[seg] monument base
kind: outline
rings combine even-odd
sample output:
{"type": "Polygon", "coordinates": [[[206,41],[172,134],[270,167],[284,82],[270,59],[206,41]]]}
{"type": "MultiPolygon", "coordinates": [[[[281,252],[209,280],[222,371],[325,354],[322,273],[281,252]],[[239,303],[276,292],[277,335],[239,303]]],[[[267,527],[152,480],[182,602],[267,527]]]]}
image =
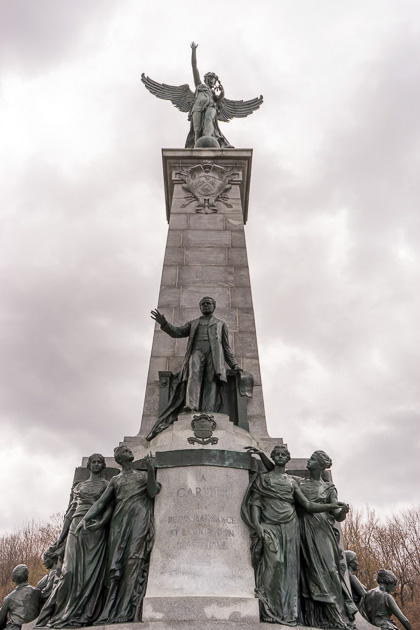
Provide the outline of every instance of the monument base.
{"type": "MultiPolygon", "coordinates": [[[[285,630],[290,630],[290,627],[279,624],[270,624],[244,619],[238,620],[201,620],[156,621],[145,621],[141,623],[135,623],[119,624],[104,626],[98,626],[90,627],[96,630],[245,630],[267,630],[274,625],[274,627],[285,630]]],[[[375,626],[368,623],[360,614],[356,614],[356,626],[357,630],[374,630],[375,626]]],[[[23,630],[33,630],[36,620],[28,624],[22,626],[23,630]]],[[[304,626],[295,626],[296,630],[320,630],[304,626]]]]}

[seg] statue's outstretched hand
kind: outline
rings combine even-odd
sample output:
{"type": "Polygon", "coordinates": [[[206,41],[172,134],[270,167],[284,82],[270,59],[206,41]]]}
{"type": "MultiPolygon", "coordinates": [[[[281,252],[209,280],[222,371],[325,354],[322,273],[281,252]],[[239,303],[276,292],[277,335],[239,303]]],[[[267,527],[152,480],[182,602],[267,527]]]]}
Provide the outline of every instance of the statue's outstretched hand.
{"type": "Polygon", "coordinates": [[[196,49],[198,46],[199,45],[194,42],[193,43],[192,41],[191,46],[192,49],[196,49]]]}
{"type": "Polygon", "coordinates": [[[252,446],[245,446],[244,449],[248,451],[248,453],[257,455],[264,454],[264,451],[256,447],[252,446]]]}
{"type": "Polygon", "coordinates": [[[151,316],[158,324],[162,326],[167,322],[166,317],[162,314],[156,309],[151,311],[151,316]]]}

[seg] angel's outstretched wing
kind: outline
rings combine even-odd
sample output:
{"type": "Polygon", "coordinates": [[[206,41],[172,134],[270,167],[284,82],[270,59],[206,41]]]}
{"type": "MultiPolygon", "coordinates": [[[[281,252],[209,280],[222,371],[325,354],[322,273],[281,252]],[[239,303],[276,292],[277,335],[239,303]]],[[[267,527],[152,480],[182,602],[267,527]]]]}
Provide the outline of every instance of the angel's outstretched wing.
{"type": "Polygon", "coordinates": [[[225,98],[219,102],[218,120],[228,122],[233,118],[239,117],[241,118],[246,117],[258,109],[263,102],[263,95],[247,101],[239,100],[232,100],[225,98]]]}
{"type": "Polygon", "coordinates": [[[142,81],[150,92],[159,98],[169,100],[182,112],[188,112],[191,108],[194,101],[194,93],[190,90],[188,83],[180,86],[172,86],[155,82],[143,73],[141,76],[142,81]]]}

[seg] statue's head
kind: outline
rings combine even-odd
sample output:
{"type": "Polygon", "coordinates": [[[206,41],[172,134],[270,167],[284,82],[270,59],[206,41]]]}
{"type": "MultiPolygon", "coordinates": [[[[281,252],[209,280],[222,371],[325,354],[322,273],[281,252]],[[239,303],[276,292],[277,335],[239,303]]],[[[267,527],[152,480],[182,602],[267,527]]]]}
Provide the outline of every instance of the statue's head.
{"type": "Polygon", "coordinates": [[[214,73],[213,72],[209,72],[204,75],[204,81],[210,88],[214,87],[215,83],[219,80],[217,75],[214,73]]]}
{"type": "Polygon", "coordinates": [[[134,456],[132,452],[128,447],[124,445],[120,445],[114,449],[114,458],[117,463],[120,464],[124,461],[132,461],[134,460],[134,456]]]}
{"type": "Polygon", "coordinates": [[[49,570],[52,569],[55,563],[56,559],[56,557],[54,553],[51,549],[48,549],[44,552],[43,557],[43,563],[45,567],[49,570]]]}
{"type": "Polygon", "coordinates": [[[291,458],[290,452],[285,445],[276,445],[271,452],[270,456],[275,463],[279,463],[281,465],[285,465],[291,458]]]}
{"type": "Polygon", "coordinates": [[[345,552],[346,562],[348,567],[354,571],[357,571],[359,567],[357,556],[355,552],[350,550],[346,550],[345,552]]]}
{"type": "Polygon", "coordinates": [[[94,453],[88,458],[87,467],[90,470],[95,472],[99,471],[96,469],[103,470],[106,466],[106,464],[105,459],[103,455],[98,453],[94,453]]]}
{"type": "Polygon", "coordinates": [[[199,304],[200,308],[201,311],[203,315],[211,315],[214,311],[216,307],[216,302],[213,298],[209,296],[206,296],[201,299],[199,304]]]}
{"type": "Polygon", "coordinates": [[[392,592],[395,588],[397,584],[397,578],[395,574],[390,570],[380,569],[377,575],[377,581],[379,585],[384,587],[387,592],[392,592]]]}
{"type": "Polygon", "coordinates": [[[29,571],[28,572],[28,567],[24,564],[19,564],[13,569],[12,576],[12,581],[18,585],[28,581],[29,571]]]}
{"type": "Polygon", "coordinates": [[[311,456],[307,463],[308,470],[315,468],[320,468],[321,470],[325,470],[332,467],[332,461],[330,458],[325,452],[321,450],[316,450],[311,456]]]}

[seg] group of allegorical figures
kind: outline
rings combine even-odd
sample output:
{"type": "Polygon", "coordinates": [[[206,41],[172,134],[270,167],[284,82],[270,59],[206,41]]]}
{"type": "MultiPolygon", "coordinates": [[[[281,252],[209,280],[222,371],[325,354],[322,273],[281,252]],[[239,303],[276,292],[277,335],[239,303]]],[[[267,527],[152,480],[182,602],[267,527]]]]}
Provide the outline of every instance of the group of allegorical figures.
{"type": "MultiPolygon", "coordinates": [[[[334,524],[344,520],[349,509],[346,503],[338,502],[333,482],[323,479],[323,472],[333,464],[324,451],[315,451],[307,463],[309,478],[293,477],[284,471],[291,454],[283,444],[273,448],[270,459],[259,448],[247,447],[252,454],[258,454],[267,470],[252,477],[242,504],[242,517],[251,530],[251,554],[255,575],[255,593],[259,600],[261,621],[292,626],[299,625],[346,630],[356,627],[354,621],[357,610],[372,624],[387,630],[398,630],[390,617],[394,614],[407,630],[412,628],[391,595],[397,580],[392,571],[381,569],[377,575],[378,587],[367,592],[355,575],[358,567],[355,552],[346,551],[351,590],[347,586],[339,533],[334,524]]],[[[108,482],[101,477],[106,463],[102,455],[93,453],[88,460],[90,478],[75,485],[59,539],[45,552],[44,561],[50,571],[35,588],[28,584],[28,569],[21,564],[12,571],[16,589],[6,597],[0,609],[0,629],[16,630],[39,615],[36,627],[63,628],[141,621],[142,604],[147,583],[149,561],[154,539],[153,502],[161,487],[156,480],[151,455],[145,458],[146,473],[133,469],[133,453],[125,445],[115,448],[114,456],[122,471],[108,482]],[[62,558],[61,570],[53,569],[55,555],[62,558]]]]}
{"type": "Polygon", "coordinates": [[[142,604],[147,583],[148,565],[154,539],[153,499],[160,490],[160,484],[156,481],[152,456],[145,457],[146,472],[135,470],[133,466],[133,452],[123,444],[114,450],[115,461],[121,466],[121,472],[108,482],[103,478],[102,473],[105,468],[105,458],[99,454],[94,454],[89,457],[87,466],[90,471],[89,479],[74,486],[69,507],[65,515],[63,528],[59,538],[46,553],[47,558],[62,556],[61,571],[54,576],[54,568],[38,585],[41,591],[30,586],[32,599],[38,598],[39,604],[37,612],[33,614],[36,607],[35,602],[32,607],[32,619],[39,615],[36,627],[64,628],[140,621],[142,604]]]}

